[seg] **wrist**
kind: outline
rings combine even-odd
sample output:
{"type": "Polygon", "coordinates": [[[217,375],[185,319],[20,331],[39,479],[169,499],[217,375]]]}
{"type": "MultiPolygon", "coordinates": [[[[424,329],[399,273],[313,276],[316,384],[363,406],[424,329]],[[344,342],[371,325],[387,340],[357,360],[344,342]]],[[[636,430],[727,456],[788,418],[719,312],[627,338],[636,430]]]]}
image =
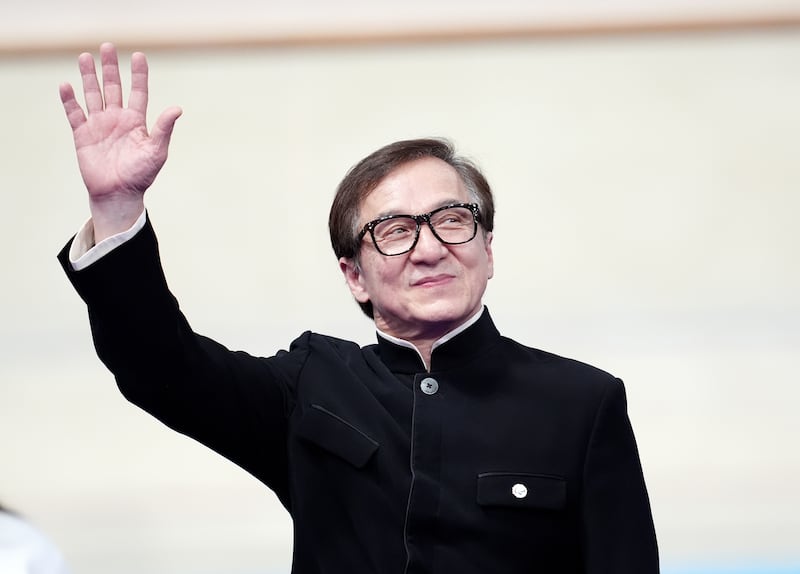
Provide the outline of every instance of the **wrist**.
{"type": "Polygon", "coordinates": [[[144,203],[142,193],[135,196],[130,195],[98,198],[90,198],[90,209],[94,231],[94,242],[97,243],[111,236],[128,230],[137,220],[144,210],[144,203]]]}

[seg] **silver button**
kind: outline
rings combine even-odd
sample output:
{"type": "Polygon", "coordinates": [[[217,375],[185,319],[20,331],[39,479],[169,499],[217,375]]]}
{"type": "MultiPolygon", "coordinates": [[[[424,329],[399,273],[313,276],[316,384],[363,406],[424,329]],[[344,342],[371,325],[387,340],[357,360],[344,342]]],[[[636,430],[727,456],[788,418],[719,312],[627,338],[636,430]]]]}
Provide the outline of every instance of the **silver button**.
{"type": "Polygon", "coordinates": [[[433,378],[427,377],[421,381],[420,387],[423,393],[428,395],[432,395],[436,393],[439,389],[439,385],[437,381],[433,378]]]}
{"type": "Polygon", "coordinates": [[[528,493],[528,489],[525,485],[521,483],[513,484],[511,491],[514,497],[521,499],[526,497],[528,493]]]}

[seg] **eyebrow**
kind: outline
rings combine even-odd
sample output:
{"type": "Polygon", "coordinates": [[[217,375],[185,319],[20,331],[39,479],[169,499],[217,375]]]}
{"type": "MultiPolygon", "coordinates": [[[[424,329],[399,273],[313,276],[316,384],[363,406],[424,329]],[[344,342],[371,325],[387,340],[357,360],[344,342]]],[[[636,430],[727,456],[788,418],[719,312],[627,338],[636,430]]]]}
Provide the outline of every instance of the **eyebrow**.
{"type": "MultiPolygon", "coordinates": [[[[451,199],[446,199],[444,200],[434,207],[423,213],[428,213],[442,207],[453,204],[458,203],[470,203],[469,201],[465,201],[459,198],[453,198],[451,199]]],[[[373,221],[377,219],[389,216],[398,215],[417,215],[419,214],[402,213],[398,211],[393,211],[385,211],[380,213],[375,217],[368,221],[373,221]]]]}

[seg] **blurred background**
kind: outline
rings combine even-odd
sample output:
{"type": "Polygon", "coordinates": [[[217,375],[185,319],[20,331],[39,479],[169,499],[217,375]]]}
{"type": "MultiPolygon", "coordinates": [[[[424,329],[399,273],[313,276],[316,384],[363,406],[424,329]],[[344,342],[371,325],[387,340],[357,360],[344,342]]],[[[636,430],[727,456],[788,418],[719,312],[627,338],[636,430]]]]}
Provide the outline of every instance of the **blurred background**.
{"type": "Polygon", "coordinates": [[[125,90],[130,50],[147,51],[151,69],[151,121],[167,104],[183,106],[167,165],[147,197],[170,284],[197,331],[254,354],[272,355],[306,328],[370,344],[376,335],[349,295],[327,241],[327,212],[337,183],[352,164],[384,143],[411,137],[446,136],[483,167],[496,193],[495,270],[485,300],[502,332],[526,344],[590,362],[624,379],[649,489],[665,574],[799,573],[800,569],[800,380],[797,373],[800,344],[800,160],[800,1],[747,0],[564,1],[470,0],[382,2],[317,0],[168,3],[35,0],[2,8],[0,20],[0,184],[6,208],[0,238],[5,249],[0,316],[0,502],[21,512],[59,546],[76,574],[270,574],[290,571],[291,522],[270,491],[238,468],[127,404],[93,352],[85,309],[57,265],[55,254],[89,215],[57,87],[64,80],[80,86],[76,57],[109,39],[119,45],[125,90]]]}

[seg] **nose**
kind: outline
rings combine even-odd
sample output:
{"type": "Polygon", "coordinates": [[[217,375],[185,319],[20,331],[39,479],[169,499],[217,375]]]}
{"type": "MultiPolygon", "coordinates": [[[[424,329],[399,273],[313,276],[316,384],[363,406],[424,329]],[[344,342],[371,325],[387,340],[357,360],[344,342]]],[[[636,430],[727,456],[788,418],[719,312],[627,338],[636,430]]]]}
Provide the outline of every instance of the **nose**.
{"type": "Polygon", "coordinates": [[[417,263],[434,262],[443,258],[448,252],[447,246],[445,245],[436,238],[432,230],[428,224],[424,223],[420,226],[419,236],[415,246],[410,253],[410,259],[417,263]]]}

